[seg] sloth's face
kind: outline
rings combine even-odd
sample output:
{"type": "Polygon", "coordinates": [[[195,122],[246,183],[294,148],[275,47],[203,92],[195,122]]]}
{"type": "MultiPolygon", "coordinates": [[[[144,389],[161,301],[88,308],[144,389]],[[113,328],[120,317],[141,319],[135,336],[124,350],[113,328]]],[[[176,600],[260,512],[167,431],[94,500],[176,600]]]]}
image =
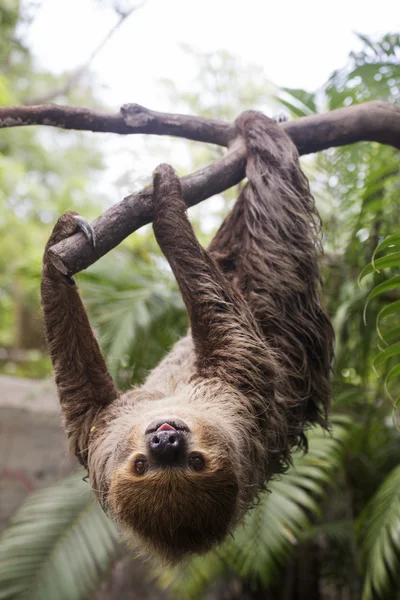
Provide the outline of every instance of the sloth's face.
{"type": "Polygon", "coordinates": [[[188,425],[183,421],[177,418],[173,419],[164,418],[153,420],[146,428],[144,433],[146,452],[143,454],[138,453],[134,461],[133,469],[137,475],[144,475],[148,469],[158,469],[167,467],[174,468],[179,467],[183,468],[187,467],[192,470],[198,472],[203,471],[206,467],[206,462],[204,454],[200,449],[193,449],[194,438],[188,425]]]}
{"type": "Polygon", "coordinates": [[[112,477],[109,499],[112,514],[117,518],[125,532],[136,534],[152,552],[168,562],[176,562],[188,553],[201,553],[210,549],[212,545],[221,541],[227,533],[234,517],[238,490],[237,480],[229,450],[223,442],[225,432],[220,432],[214,423],[190,418],[190,425],[177,418],[162,418],[151,421],[140,433],[137,427],[133,429],[129,455],[121,460],[112,477]]]}

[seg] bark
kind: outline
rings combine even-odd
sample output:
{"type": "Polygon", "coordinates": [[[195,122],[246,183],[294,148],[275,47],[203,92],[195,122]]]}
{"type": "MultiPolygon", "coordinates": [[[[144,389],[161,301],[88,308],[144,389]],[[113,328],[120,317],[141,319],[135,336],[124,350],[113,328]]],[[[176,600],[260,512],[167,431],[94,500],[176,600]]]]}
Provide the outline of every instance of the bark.
{"type": "MultiPolygon", "coordinates": [[[[144,225],[152,221],[152,202],[153,188],[149,186],[137,193],[128,196],[105,212],[92,223],[96,236],[96,246],[94,250],[88,243],[84,235],[79,233],[56,245],[49,251],[54,265],[63,273],[74,274],[88,267],[113,248],[129,235],[144,225]]],[[[220,193],[241,181],[245,173],[245,148],[240,144],[228,152],[223,158],[196,172],[181,179],[182,191],[187,206],[192,206],[213,195],[220,193]]]]}
{"type": "MultiPolygon", "coordinates": [[[[235,134],[233,125],[227,122],[194,116],[163,113],[151,110],[137,104],[127,104],[122,106],[119,113],[112,114],[85,108],[47,104],[36,106],[20,106],[0,107],[0,128],[33,125],[42,125],[68,129],[125,134],[143,133],[147,134],[168,135],[227,146],[235,134]]],[[[400,107],[380,101],[376,101],[338,109],[327,113],[300,118],[291,122],[285,122],[282,126],[298,147],[300,154],[315,152],[333,146],[339,146],[360,141],[376,141],[400,148],[400,107]]]]}

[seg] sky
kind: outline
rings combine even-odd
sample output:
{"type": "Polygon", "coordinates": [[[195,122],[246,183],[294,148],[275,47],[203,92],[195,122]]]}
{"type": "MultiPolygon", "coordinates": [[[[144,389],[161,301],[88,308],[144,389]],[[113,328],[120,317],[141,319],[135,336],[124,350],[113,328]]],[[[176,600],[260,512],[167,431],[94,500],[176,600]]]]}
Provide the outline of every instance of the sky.
{"type": "MultiPolygon", "coordinates": [[[[97,95],[110,108],[116,110],[124,103],[135,102],[156,110],[173,112],[175,107],[158,82],[163,79],[171,79],[179,89],[189,90],[194,77],[193,63],[182,46],[189,45],[199,52],[225,50],[241,59],[242,64],[253,63],[263,68],[267,79],[280,86],[317,91],[327,80],[332,71],[345,65],[350,51],[361,47],[354,32],[377,36],[400,29],[400,0],[382,0],[378,3],[364,0],[338,0],[327,2],[323,0],[278,1],[256,0],[145,0],[141,7],[128,18],[89,66],[97,84],[97,95]]],[[[110,6],[122,0],[42,0],[29,30],[28,43],[40,66],[57,74],[76,69],[84,63],[119,18],[110,6]]],[[[185,164],[184,151],[177,140],[160,140],[158,149],[138,136],[119,137],[100,134],[106,167],[101,183],[114,202],[132,191],[132,183],[148,176],[157,164],[166,160],[173,148],[175,164],[185,164]],[[129,171],[132,180],[116,184],[129,171]]],[[[125,0],[127,7],[140,0],[125,0]]]]}
{"type": "MultiPolygon", "coordinates": [[[[181,44],[188,44],[200,51],[209,52],[224,49],[246,61],[262,65],[269,80],[278,85],[316,90],[325,82],[332,71],[346,64],[348,53],[358,45],[354,32],[375,35],[400,30],[400,0],[381,0],[377,3],[364,0],[336,0],[332,3],[321,0],[288,0],[284,2],[261,0],[212,0],[145,0],[144,4],[129,18],[96,58],[91,66],[102,89],[102,96],[106,102],[115,107],[127,102],[136,102],[164,111],[167,100],[161,96],[157,84],[160,79],[168,78],[186,88],[191,82],[191,66],[181,44]]],[[[75,68],[82,64],[116,21],[117,17],[107,2],[100,3],[93,0],[43,0],[30,31],[30,45],[40,64],[56,73],[75,68]]]]}

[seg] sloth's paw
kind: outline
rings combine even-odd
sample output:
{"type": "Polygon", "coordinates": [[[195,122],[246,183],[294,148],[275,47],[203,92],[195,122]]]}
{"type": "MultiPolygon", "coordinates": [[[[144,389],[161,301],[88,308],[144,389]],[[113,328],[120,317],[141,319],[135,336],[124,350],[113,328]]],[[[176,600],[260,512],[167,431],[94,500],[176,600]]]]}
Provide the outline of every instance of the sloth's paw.
{"type": "Polygon", "coordinates": [[[46,272],[54,278],[57,276],[66,278],[67,282],[71,284],[75,283],[73,277],[67,272],[63,264],[56,255],[49,254],[49,250],[56,244],[76,233],[82,232],[94,250],[96,243],[95,233],[90,223],[83,217],[73,211],[71,211],[64,214],[59,218],[54,227],[51,235],[47,243],[43,260],[44,267],[47,267],[46,272]]]}
{"type": "Polygon", "coordinates": [[[186,211],[186,205],[183,198],[180,180],[171,166],[167,164],[160,164],[155,170],[153,174],[153,186],[154,192],[153,196],[155,213],[165,212],[178,209],[181,211],[186,211]]]}

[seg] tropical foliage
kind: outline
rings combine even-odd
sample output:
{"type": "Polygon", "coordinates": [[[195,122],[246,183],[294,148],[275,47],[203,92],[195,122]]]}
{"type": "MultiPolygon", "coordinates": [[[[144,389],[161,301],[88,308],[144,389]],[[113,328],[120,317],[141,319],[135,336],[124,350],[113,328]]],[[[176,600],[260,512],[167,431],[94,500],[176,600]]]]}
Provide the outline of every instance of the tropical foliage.
{"type": "MultiPolygon", "coordinates": [[[[399,205],[400,171],[397,151],[389,146],[362,143],[328,151],[303,161],[324,222],[324,295],[336,329],[336,359],[333,380],[335,395],[330,436],[317,429],[309,431],[309,454],[295,454],[292,468],[280,480],[272,481],[242,528],[215,553],[186,562],[178,571],[156,570],[158,586],[169,589],[172,598],[202,598],[210,591],[217,597],[313,598],[396,599],[400,568],[400,438],[397,425],[400,344],[399,205]]],[[[55,215],[73,207],[90,217],[101,211],[107,200],[92,202],[93,181],[103,157],[84,136],[62,132],[42,136],[38,130],[7,130],[0,143],[0,246],[0,346],[3,372],[42,375],[51,371],[39,339],[38,298],[41,250],[55,215]]],[[[0,540],[0,599],[34,598],[76,600],[92,598],[101,579],[112,574],[112,566],[122,551],[114,528],[91,498],[87,485],[75,477],[31,496],[15,515],[0,540]]],[[[82,293],[114,376],[122,386],[139,381],[186,328],[186,317],[171,274],[159,252],[149,229],[145,229],[80,277],[82,293]]],[[[389,34],[377,41],[361,36],[362,50],[352,53],[346,66],[334,72],[321,92],[277,88],[267,81],[259,67],[245,67],[227,53],[201,56],[191,53],[199,90],[177,90],[171,81],[162,84],[180,110],[230,119],[243,109],[256,107],[268,113],[281,107],[295,117],[375,99],[400,102],[399,35],[389,34]],[[238,80],[237,71],[249,74],[245,80],[238,80]]],[[[14,45],[0,43],[0,58],[7,68],[0,77],[0,102],[23,102],[54,82],[49,74],[39,72],[15,29],[21,17],[16,4],[1,6],[0,32],[16,40],[14,45]]],[[[234,195],[231,191],[224,198],[212,199],[190,214],[204,244],[234,195]]],[[[216,149],[198,145],[185,167],[191,168],[215,158],[216,149]]],[[[85,105],[95,102],[89,87],[75,91],[85,105]]],[[[192,152],[195,145],[188,143],[185,150],[192,152]]]]}
{"type": "MultiPolygon", "coordinates": [[[[95,587],[99,572],[107,571],[118,555],[118,534],[111,521],[107,519],[79,473],[58,485],[33,494],[12,519],[2,539],[0,547],[0,598],[32,598],[43,600],[54,598],[55,590],[59,590],[57,597],[63,600],[76,600],[87,598],[95,587]]],[[[162,570],[158,576],[161,587],[170,587],[174,597],[195,598],[216,579],[234,575],[245,578],[252,584],[270,585],[275,579],[305,530],[309,529],[313,520],[320,512],[320,503],[340,466],[348,434],[348,423],[346,418],[336,418],[331,435],[317,428],[309,433],[309,453],[294,456],[293,466],[281,480],[271,482],[268,491],[263,494],[257,507],[250,512],[244,526],[216,552],[209,554],[205,559],[197,558],[187,563],[177,571],[162,570]]]]}
{"type": "Polygon", "coordinates": [[[118,553],[119,539],[118,533],[111,520],[107,519],[99,505],[95,500],[87,483],[82,481],[82,475],[74,475],[56,486],[34,493],[26,504],[15,514],[3,536],[0,551],[0,598],[23,598],[39,600],[54,598],[65,600],[74,600],[80,598],[89,598],[98,585],[100,574],[107,572],[118,553]]]}

